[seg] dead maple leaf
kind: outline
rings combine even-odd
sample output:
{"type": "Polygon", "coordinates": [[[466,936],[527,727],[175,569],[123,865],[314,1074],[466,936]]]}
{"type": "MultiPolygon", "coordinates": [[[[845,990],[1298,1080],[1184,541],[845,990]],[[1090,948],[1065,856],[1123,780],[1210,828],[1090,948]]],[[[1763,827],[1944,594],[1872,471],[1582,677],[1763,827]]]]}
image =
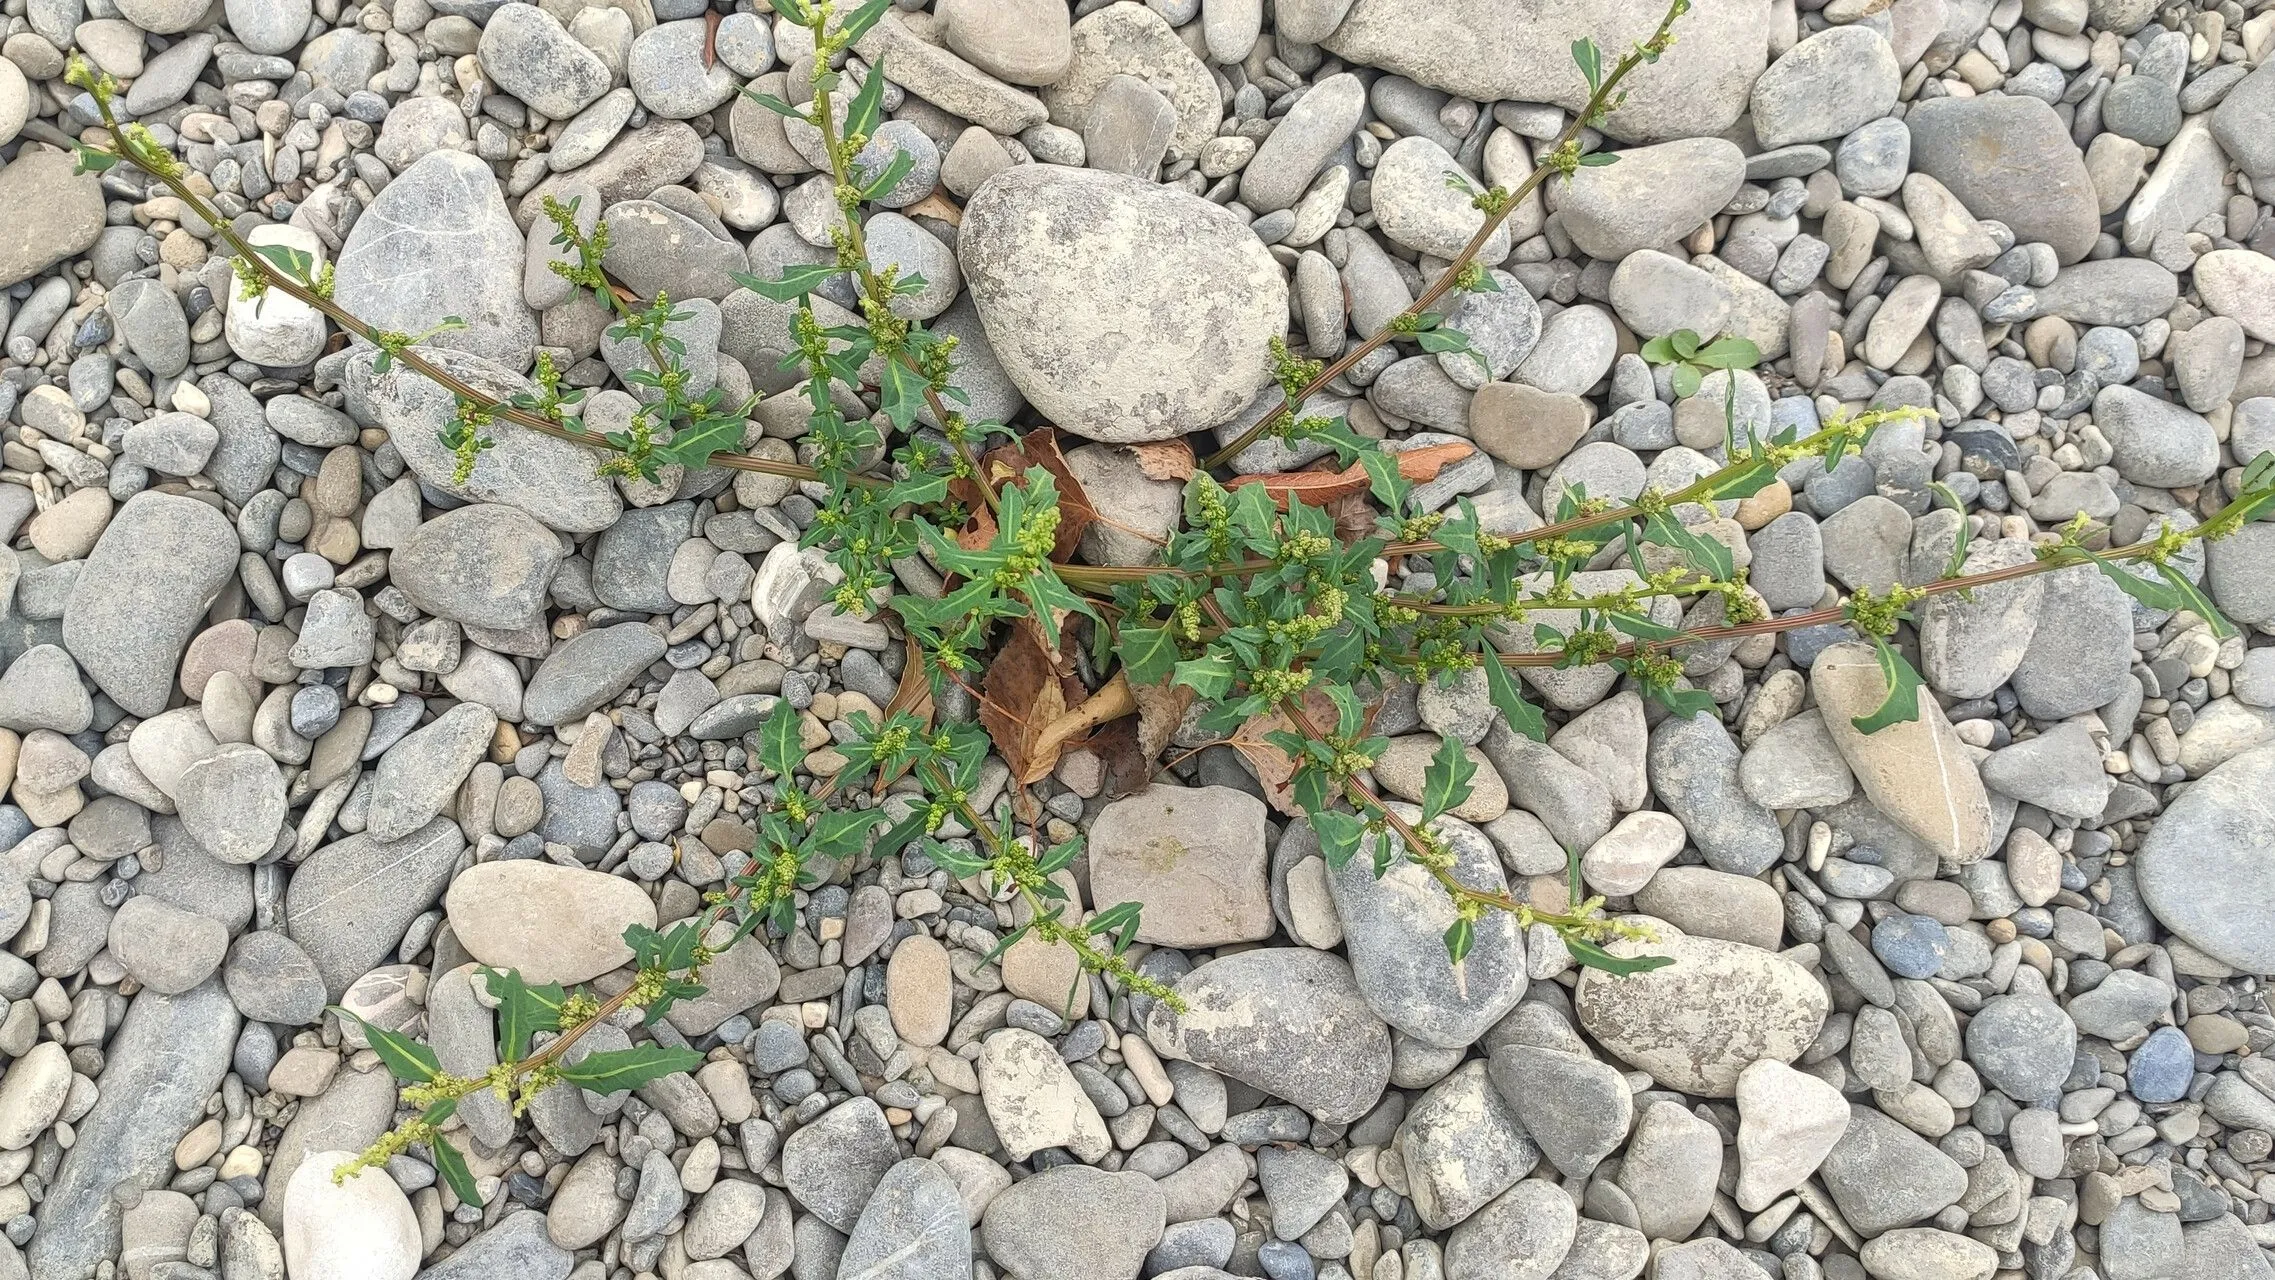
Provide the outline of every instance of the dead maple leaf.
{"type": "MultiPolygon", "coordinates": [[[[1226,482],[1226,488],[1233,489],[1250,484],[1262,484],[1273,497],[1276,506],[1284,510],[1291,495],[1309,505],[1325,507],[1343,497],[1368,491],[1369,481],[1362,464],[1355,464],[1341,471],[1304,471],[1289,473],[1241,475],[1226,482]]],[[[1462,442],[1449,442],[1395,454],[1400,474],[1408,480],[1420,484],[1435,479],[1445,466],[1474,454],[1475,446],[1462,442]]]]}
{"type": "MultiPolygon", "coordinates": [[[[1291,791],[1296,762],[1267,738],[1270,733],[1284,730],[1301,734],[1284,711],[1276,710],[1251,717],[1242,723],[1226,743],[1245,757],[1265,791],[1265,799],[1278,811],[1292,817],[1300,812],[1291,791]]],[[[1337,707],[1323,689],[1315,686],[1303,692],[1301,706],[1315,725],[1330,729],[1337,721],[1337,707]]]]}
{"type": "Polygon", "coordinates": [[[1060,519],[1055,535],[1051,559],[1063,563],[1072,559],[1083,532],[1097,515],[1080,483],[1068,467],[1056,441],[1055,429],[1043,426],[1012,443],[991,449],[980,458],[980,478],[951,480],[949,491],[973,515],[956,539],[966,550],[981,550],[993,543],[998,527],[979,485],[983,482],[998,493],[1005,484],[1020,483],[1030,468],[1039,467],[1052,475],[1059,498],[1060,519]]]}
{"type": "Polygon", "coordinates": [[[1141,443],[1125,446],[1136,459],[1142,471],[1149,479],[1183,481],[1190,479],[1196,473],[1196,458],[1190,445],[1181,437],[1168,440],[1141,443]]]}

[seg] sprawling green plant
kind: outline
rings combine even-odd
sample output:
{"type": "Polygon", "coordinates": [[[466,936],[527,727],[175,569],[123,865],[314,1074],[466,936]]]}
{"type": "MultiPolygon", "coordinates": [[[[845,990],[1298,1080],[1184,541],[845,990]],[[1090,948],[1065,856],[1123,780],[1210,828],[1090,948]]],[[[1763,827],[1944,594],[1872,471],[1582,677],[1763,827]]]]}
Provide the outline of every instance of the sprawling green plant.
{"type": "Polygon", "coordinates": [[[880,64],[855,77],[843,57],[892,1],[771,0],[815,41],[807,103],[749,97],[820,134],[838,213],[830,260],[739,283],[794,312],[792,356],[810,410],[800,463],[739,454],[750,406],[692,391],[669,298],[631,301],[605,275],[606,226],[580,232],[575,206],[547,202],[560,274],[617,316],[610,335],[639,343],[649,360],[626,379],[645,394],[625,430],[587,432],[551,361],[540,355],[532,393],[490,398],[426,358],[421,344],[458,320],[416,336],[371,327],[332,301],[331,272],[297,249],[250,245],[186,182],[187,170],[144,127],[115,119],[116,84],[75,57],[69,78],[93,96],[105,128],[78,151],[85,170],[131,162],[165,185],[231,249],[248,299],[276,288],[375,348],[381,373],[398,364],[451,390],[458,409],[441,433],[462,484],[503,427],[532,430],[594,448],[602,472],[656,482],[668,467],[726,466],[820,485],[826,492],[801,547],[822,549],[837,575],[830,602],[849,615],[890,610],[909,639],[917,676],[875,721],[856,715],[841,772],[805,783],[797,713],[779,703],[748,745],[773,782],[753,855],[692,921],[626,931],[634,976],[611,994],[528,983],[516,972],[483,972],[498,1009],[498,1064],[477,1077],[446,1074],[430,1049],[384,1027],[360,1026],[418,1114],[364,1154],[361,1166],[423,1144],[460,1200],[479,1199],[464,1160],[443,1135],[461,1100],[487,1089],[520,1111],[551,1086],[618,1092],[700,1064],[700,1055],[658,1043],[580,1054],[580,1040],[604,1020],[656,1019],[701,992],[706,964],[753,932],[795,928],[797,895],[834,862],[912,849],[1023,919],[987,960],[1023,939],[1062,946],[1113,988],[1176,1005],[1177,995],[1130,962],[1140,914],[1129,902],[1084,915],[1057,878],[1081,855],[1080,839],[1047,844],[1008,788],[981,812],[988,733],[970,722],[932,723],[929,700],[961,685],[1010,629],[1027,629],[1047,653],[1081,639],[1111,688],[1179,687],[1202,702],[1202,726],[1223,735],[1268,718],[1265,739],[1288,759],[1290,795],[1336,867],[1365,850],[1378,877],[1403,858],[1427,870],[1455,909],[1444,943],[1458,966],[1490,912],[1552,929],[1578,964],[1628,974],[1670,962],[1609,949],[1640,935],[1582,895],[1576,851],[1568,854],[1570,902],[1555,912],[1463,880],[1439,821],[1471,795],[1474,765],[1452,741],[1428,765],[1416,819],[1384,802],[1369,774],[1389,744],[1371,731],[1371,700],[1396,681],[1454,681],[1475,670],[1511,730],[1544,739],[1548,726],[1514,674],[1525,667],[1609,664],[1676,716],[1714,713],[1715,703],[1681,674],[1690,645],[1842,622],[1875,644],[1888,694],[1857,726],[1868,732],[1920,716],[1920,679],[1891,640],[1920,598],[2061,568],[2092,564],[2144,604],[2194,613],[2223,635],[2231,630],[2176,563],[2189,541],[2228,536],[2275,506],[2275,456],[2261,456],[2242,474],[2234,502],[2205,524],[2112,550],[2082,517],[2042,545],[2035,563],[1966,576],[1967,521],[1944,578],[1770,619],[1708,521],[1806,459],[1831,467],[1903,411],[1873,412],[1764,440],[1735,422],[1736,375],[1760,360],[1746,339],[1670,333],[1643,348],[1684,398],[1725,372],[1723,465],[1677,489],[1618,502],[1571,489],[1552,493],[1551,522],[1513,534],[1487,530],[1469,500],[1425,510],[1396,453],[1306,406],[1335,379],[1386,343],[1438,354],[1470,350],[1435,307],[1451,294],[1499,288],[1476,254],[1540,183],[1619,158],[1582,149],[1582,135],[1622,102],[1621,82],[1669,48],[1689,0],[1673,0],[1657,29],[1611,64],[1589,39],[1571,49],[1591,97],[1514,191],[1447,176],[1483,216],[1464,250],[1394,319],[1328,364],[1274,346],[1281,404],[1203,463],[1186,488],[1184,522],[1153,567],[1066,564],[1064,480],[1042,465],[982,468],[981,449],[1009,428],[967,420],[953,379],[955,342],[894,310],[925,282],[870,260],[860,210],[906,177],[911,157],[871,155],[887,80],[880,64]],[[1376,510],[1358,530],[1266,476],[1219,480],[1214,471],[1263,436],[1323,445],[1361,478],[1376,510]],[[1651,618],[1654,599],[1717,597],[1720,622],[1675,629],[1651,618]],[[949,580],[939,599],[895,589],[895,564],[921,556],[949,580]],[[858,303],[854,323],[824,324],[813,295],[844,280],[858,303]],[[1625,564],[1634,580],[1613,591],[1581,591],[1577,572],[1625,564]],[[861,782],[885,799],[874,807],[831,806],[861,782]],[[1403,592],[1387,589],[1390,564],[1426,565],[1403,592]],[[848,418],[846,393],[874,395],[875,415],[848,418]]]}

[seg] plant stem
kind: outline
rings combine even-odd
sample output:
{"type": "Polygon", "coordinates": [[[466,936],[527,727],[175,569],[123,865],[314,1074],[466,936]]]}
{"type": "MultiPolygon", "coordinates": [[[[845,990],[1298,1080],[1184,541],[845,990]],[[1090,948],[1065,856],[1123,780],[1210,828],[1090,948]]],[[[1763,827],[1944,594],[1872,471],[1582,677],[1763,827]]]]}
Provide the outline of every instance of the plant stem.
{"type": "MultiPolygon", "coordinates": [[[[1260,438],[1289,422],[1302,404],[1333,379],[1348,371],[1368,354],[1394,338],[1453,288],[1460,274],[1523,201],[1553,173],[1566,171],[1555,161],[1567,146],[1576,145],[1581,134],[1612,100],[1618,84],[1647,59],[1641,44],[1622,57],[1534,168],[1497,211],[1489,214],[1460,252],[1408,307],[1377,331],[1343,353],[1263,419],[1201,462],[1203,468],[1223,466],[1260,438]]],[[[1687,0],[1674,0],[1648,43],[1663,43],[1670,35],[1674,22],[1687,9],[1687,0]]]]}

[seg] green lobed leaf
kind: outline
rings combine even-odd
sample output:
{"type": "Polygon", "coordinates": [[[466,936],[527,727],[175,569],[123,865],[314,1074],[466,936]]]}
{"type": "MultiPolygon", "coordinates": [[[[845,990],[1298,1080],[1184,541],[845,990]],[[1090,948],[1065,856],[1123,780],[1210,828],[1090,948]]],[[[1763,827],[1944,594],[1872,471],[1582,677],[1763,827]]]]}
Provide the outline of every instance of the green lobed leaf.
{"type": "Polygon", "coordinates": [[[780,303],[790,303],[806,297],[841,272],[839,267],[831,263],[793,264],[786,266],[781,277],[775,280],[765,280],[746,272],[734,273],[732,277],[738,284],[772,301],[780,303]]]}
{"type": "Polygon", "coordinates": [[[1320,842],[1322,855],[1330,868],[1339,869],[1348,863],[1357,852],[1365,836],[1366,822],[1356,815],[1336,810],[1320,810],[1309,813],[1308,818],[1320,842]]]}
{"type": "Polygon", "coordinates": [[[1474,925],[1468,918],[1458,918],[1444,931],[1443,940],[1451,964],[1459,967],[1474,946],[1474,925]]]}
{"type": "Polygon", "coordinates": [[[437,1170],[445,1182],[462,1203],[478,1207],[483,1204],[474,1179],[462,1154],[444,1138],[438,1136],[432,1139],[430,1147],[437,1170]]]}
{"type": "Polygon", "coordinates": [[[2215,637],[2223,640],[2236,634],[2236,629],[2201,591],[2175,564],[2165,563],[2154,566],[2181,602],[2180,606],[2198,615],[2209,625],[2215,637]]]}
{"type": "Polygon", "coordinates": [[[1172,675],[1179,657],[1178,645],[1166,626],[1145,626],[1126,624],[1118,631],[1117,648],[1131,683],[1139,685],[1157,684],[1172,675]]]}
{"type": "Polygon", "coordinates": [[[539,1031],[560,1030],[560,1010],[567,993],[560,984],[529,985],[517,970],[481,970],[491,996],[498,1001],[497,1030],[500,1062],[516,1063],[525,1055],[532,1036],[539,1031]]]}
{"type": "Polygon", "coordinates": [[[343,1019],[352,1020],[361,1028],[367,1041],[397,1079],[412,1083],[423,1083],[433,1080],[440,1072],[439,1061],[431,1048],[399,1033],[382,1028],[341,1007],[330,1005],[330,1011],[343,1019]]]}
{"type": "Polygon", "coordinates": [[[715,414],[700,417],[677,430],[668,443],[658,449],[662,461],[679,464],[691,471],[708,468],[714,455],[740,448],[745,428],[744,420],[738,415],[732,416],[715,414]]]}
{"type": "Polygon", "coordinates": [[[1483,655],[1489,698],[1511,729],[1537,742],[1546,742],[1548,735],[1547,725],[1542,712],[1523,697],[1517,678],[1489,647],[1483,655]]]}
{"type": "Polygon", "coordinates": [[[1395,456],[1378,451],[1362,454],[1360,460],[1368,477],[1370,492],[1392,518],[1397,518],[1402,512],[1406,498],[1412,487],[1399,470],[1395,456]]]}
{"type": "Polygon", "coordinates": [[[1760,363],[1761,355],[1758,345],[1751,340],[1741,337],[1725,337],[1715,341],[1691,357],[1696,363],[1721,370],[1751,369],[1760,363]]]}
{"type": "Polygon", "coordinates": [[[1423,783],[1422,822],[1426,824],[1463,804],[1473,793],[1471,781],[1477,770],[1460,740],[1451,737],[1442,739],[1440,749],[1425,768],[1423,783]]]}
{"type": "Polygon", "coordinates": [[[759,729],[757,746],[760,762],[779,777],[788,778],[803,761],[806,753],[803,749],[800,712],[786,700],[778,700],[759,729]]]}
{"type": "Polygon", "coordinates": [[[964,880],[978,875],[987,869],[989,861],[975,852],[927,837],[922,846],[922,853],[937,865],[947,869],[955,879],[964,880]]]}
{"type": "Polygon", "coordinates": [[[604,1095],[633,1090],[666,1076],[691,1072],[703,1065],[704,1055],[689,1049],[656,1044],[645,1044],[622,1050],[593,1052],[574,1064],[564,1064],[559,1070],[563,1079],[582,1088],[604,1095]]]}
{"type": "Polygon", "coordinates": [[[880,388],[880,408],[899,430],[908,432],[925,403],[925,393],[930,387],[929,382],[903,358],[895,358],[885,362],[880,388]]]}
{"type": "Polygon", "coordinates": [[[314,255],[306,251],[283,245],[259,245],[250,247],[252,252],[269,263],[289,278],[304,285],[312,283],[315,264],[314,255]]]}
{"type": "Polygon", "coordinates": [[[811,852],[834,858],[849,857],[862,851],[866,846],[868,832],[884,819],[886,815],[875,809],[844,811],[827,811],[814,815],[808,847],[811,852]]]}
{"type": "Polygon", "coordinates": [[[1442,326],[1416,332],[1412,337],[1425,353],[1470,352],[1472,348],[1467,335],[1461,331],[1442,326]]]}
{"type": "Polygon", "coordinates": [[[1871,734],[1896,724],[1917,720],[1920,714],[1918,706],[1922,681],[1917,672],[1884,638],[1875,636],[1873,640],[1880,671],[1888,690],[1887,697],[1877,710],[1865,716],[1852,717],[1852,723],[1859,732],[1871,734]]]}
{"type": "Polygon", "coordinates": [[[1625,976],[1666,967],[1674,963],[1674,958],[1669,956],[1646,955],[1629,958],[1616,956],[1596,944],[1566,936],[1563,940],[1568,951],[1578,964],[1617,976],[1625,976]]]}
{"type": "Polygon", "coordinates": [[[1231,690],[1234,674],[1233,662],[1227,655],[1209,654],[1200,658],[1177,661],[1173,668],[1175,683],[1191,688],[1201,697],[1212,701],[1221,699],[1231,690]]]}
{"type": "Polygon", "coordinates": [[[636,966],[645,969],[653,968],[671,972],[683,971],[692,965],[700,942],[699,934],[693,921],[682,921],[663,933],[646,926],[635,924],[627,927],[621,936],[624,942],[633,949],[636,966]]]}

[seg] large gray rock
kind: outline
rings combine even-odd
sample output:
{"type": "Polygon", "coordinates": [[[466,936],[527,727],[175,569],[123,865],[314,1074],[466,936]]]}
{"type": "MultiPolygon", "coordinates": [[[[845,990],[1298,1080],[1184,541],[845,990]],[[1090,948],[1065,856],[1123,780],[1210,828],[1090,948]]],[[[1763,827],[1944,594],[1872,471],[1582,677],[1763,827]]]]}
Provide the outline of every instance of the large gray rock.
{"type": "Polygon", "coordinates": [[[942,1167],[929,1159],[913,1158],[896,1163],[879,1182],[851,1232],[837,1272],[838,1280],[929,1280],[933,1277],[966,1275],[971,1271],[971,1236],[969,1219],[956,1182],[942,1167]]]}
{"type": "Polygon", "coordinates": [[[105,226],[103,196],[95,174],[75,175],[72,156],[26,144],[22,153],[0,173],[0,288],[11,286],[93,246],[105,226]]]}
{"type": "Polygon", "coordinates": [[[2153,824],[2135,859],[2135,877],[2143,899],[2160,921],[2193,945],[2220,960],[2250,972],[2275,972],[2275,825],[2275,745],[2261,745],[2227,760],[2185,790],[2153,824]]]}
{"type": "Polygon", "coordinates": [[[77,1139],[47,1188],[28,1255],[32,1274],[41,1278],[90,1276],[101,1261],[118,1256],[123,1208],[121,1189],[148,1190],[165,1184],[175,1173],[173,1154],[176,1144],[204,1115],[205,1103],[227,1072],[240,1021],[219,981],[210,981],[183,994],[170,996],[146,989],[129,1003],[124,1020],[105,1048],[99,1100],[77,1124],[77,1139]]]}
{"type": "MultiPolygon", "coordinates": [[[[438,438],[456,412],[451,392],[397,362],[384,374],[373,374],[373,355],[363,354],[350,361],[346,377],[352,412],[364,422],[384,428],[410,468],[424,483],[464,501],[502,504],[522,510],[550,528],[579,535],[608,528],[624,510],[613,482],[597,473],[603,453],[501,420],[484,429],[495,444],[481,452],[463,484],[456,479],[456,459],[438,438]]],[[[518,373],[480,356],[424,345],[416,350],[447,372],[483,392],[501,398],[533,389],[518,373]]]]}
{"type": "Polygon", "coordinates": [[[1174,988],[1187,1007],[1183,1013],[1157,1002],[1147,1016],[1146,1038],[1164,1056],[1190,1061],[1304,1107],[1323,1122],[1345,1123],[1366,1114],[1381,1096],[1391,1071],[1388,1029],[1362,997],[1349,965],[1340,956],[1299,948],[1264,948],[1222,957],[1185,975],[1174,988]]]}
{"type": "MultiPolygon", "coordinates": [[[[1593,38],[1605,52],[1606,66],[1633,43],[1649,38],[1667,8],[1656,0],[1359,0],[1323,44],[1346,61],[1390,70],[1432,87],[1486,102],[1507,99],[1552,102],[1571,111],[1584,105],[1590,90],[1572,62],[1571,44],[1582,37],[1593,38]]],[[[1676,26],[1677,41],[1657,63],[1640,67],[1620,85],[1629,95],[1609,119],[1605,131],[1624,141],[1647,141],[1720,134],[1745,110],[1749,90],[1767,65],[1768,0],[1707,0],[1676,26]]]]}
{"type": "Polygon", "coordinates": [[[1841,137],[1886,114],[1896,101],[1901,75],[1897,55],[1880,32],[1865,24],[1831,27],[1797,43],[1774,62],[1752,87],[1750,103],[1757,137],[1765,150],[1841,137]]]}
{"type": "Polygon", "coordinates": [[[2043,241],[2053,246],[2061,263],[2076,262],[2092,248],[2100,231],[2099,199],[2080,151],[2052,107],[2040,99],[2018,94],[1996,94],[1973,97],[1943,97],[1920,102],[1905,116],[1912,135],[1912,168],[1938,179],[1978,218],[1996,219],[2009,225],[2018,241],[2043,241]]]}
{"type": "Polygon", "coordinates": [[[1740,749],[1717,718],[1702,714],[1667,718],[1652,732],[1647,760],[1652,787],[1668,811],[1681,820],[1708,863],[1714,869],[1747,876],[1758,875],[1782,857],[1785,839],[1774,814],[1747,795],[1739,778],[1740,749]]]}
{"type": "Polygon", "coordinates": [[[524,719],[533,725],[556,725],[579,719],[624,689],[638,674],[665,654],[664,637],[643,623],[622,623],[584,632],[553,650],[530,679],[523,701],[524,719]]]}
{"type": "MultiPolygon", "coordinates": [[[[1342,866],[1328,870],[1326,880],[1343,930],[1345,947],[1361,993],[1385,1022],[1428,1045],[1457,1050],[1471,1044],[1518,1003],[1527,986],[1523,937],[1512,914],[1494,912],[1474,924],[1473,949],[1458,969],[1450,964],[1442,937],[1457,918],[1451,899],[1429,871],[1394,849],[1386,873],[1374,875],[1376,847],[1372,839],[1342,866]]],[[[1456,859],[1452,872],[1465,884],[1484,892],[1506,892],[1507,882],[1493,844],[1474,826],[1448,815],[1430,825],[1456,859]]],[[[1422,812],[1414,806],[1392,801],[1392,810],[1407,822],[1419,822],[1422,812]]]]}
{"type": "Polygon", "coordinates": [[[1571,177],[1552,183],[1563,225],[1575,245],[1592,258],[1615,263],[1636,250],[1662,248],[1689,234],[1728,204],[1745,179],[1746,157],[1735,144],[1721,138],[1692,138],[1620,151],[1615,164],[1579,168],[1571,177]]]}
{"type": "Polygon", "coordinates": [[[1969,1186],[1967,1174],[1952,1158],[1880,1111],[1861,1105],[1852,1108],[1849,1126],[1819,1167],[1819,1175],[1848,1223],[1861,1234],[1871,1236],[1930,1217],[1957,1201],[1969,1186]]]}
{"type": "Polygon", "coordinates": [[[1762,1058],[1791,1063],[1813,1042],[1830,1008],[1830,998],[1814,975],[1781,955],[1741,943],[1685,934],[1663,921],[1641,916],[1627,918],[1652,934],[1652,941],[1625,940],[1608,947],[1616,956],[1661,955],[1674,957],[1674,964],[1624,977],[1583,969],[1573,1000],[1582,1026],[1615,1056],[1645,1071],[1666,1086],[1699,1096],[1732,1097],[1742,1070],[1762,1058]]]}
{"type": "Polygon", "coordinates": [[[446,512],[420,525],[389,559],[389,579],[426,612],[473,626],[516,630],[541,616],[548,586],[564,555],[559,539],[528,513],[506,505],[483,503],[446,512]]]}
{"type": "Polygon", "coordinates": [[[1078,1276],[1103,1280],[1134,1280],[1146,1254],[1160,1239],[1168,1207],[1163,1192],[1153,1180],[1135,1172],[1112,1173],[1078,1165],[1063,1165],[1042,1171],[1001,1192],[989,1203],[979,1229],[989,1256],[1016,1280],[1056,1280],[1078,1276]]]}
{"type": "Polygon", "coordinates": [[[1001,172],[973,195],[957,238],[960,265],[997,358],[1028,400],[1045,416],[1078,435],[1117,444],[1166,439],[1211,427],[1238,414],[1270,376],[1269,340],[1284,335],[1288,317],[1286,279],[1266,249],[1233,214],[1180,190],[1121,175],[1030,164],[1001,172]]]}
{"type": "Polygon", "coordinates": [[[136,716],[153,716],[167,709],[182,648],[203,622],[206,611],[236,568],[239,540],[229,521],[216,507],[185,497],[148,491],[131,498],[112,518],[78,576],[63,613],[63,644],[83,669],[121,707],[136,716]]]}
{"type": "Polygon", "coordinates": [[[602,58],[571,35],[551,11],[534,5],[500,5],[483,28],[477,54],[481,67],[497,87],[516,97],[535,110],[557,120],[566,120],[601,97],[610,88],[610,68],[602,58]]]}
{"type": "Polygon", "coordinates": [[[487,162],[463,152],[445,150],[428,153],[388,185],[355,223],[335,264],[334,297],[342,307],[377,328],[416,335],[455,315],[466,327],[435,335],[431,344],[477,355],[517,372],[529,368],[538,336],[536,318],[523,299],[521,279],[525,246],[487,162]]]}
{"type": "Polygon", "coordinates": [[[546,1231],[546,1216],[540,1211],[511,1212],[497,1224],[480,1232],[443,1260],[421,1270],[415,1280],[565,1280],[575,1262],[573,1254],[552,1242],[546,1231]]]}
{"type": "Polygon", "coordinates": [[[2124,479],[2134,484],[2166,488],[2197,485],[2216,473],[2220,463],[2220,446],[2213,427],[2206,419],[2184,407],[2125,386],[2102,387],[2093,404],[2093,420],[2112,447],[2114,467],[2124,479]]]}
{"type": "Polygon", "coordinates": [[[455,821],[437,817],[412,834],[395,842],[383,842],[359,833],[318,849],[292,873],[283,908],[284,932],[307,952],[325,982],[328,999],[337,1001],[351,983],[395,949],[411,921],[436,903],[466,843],[455,821]]]}

